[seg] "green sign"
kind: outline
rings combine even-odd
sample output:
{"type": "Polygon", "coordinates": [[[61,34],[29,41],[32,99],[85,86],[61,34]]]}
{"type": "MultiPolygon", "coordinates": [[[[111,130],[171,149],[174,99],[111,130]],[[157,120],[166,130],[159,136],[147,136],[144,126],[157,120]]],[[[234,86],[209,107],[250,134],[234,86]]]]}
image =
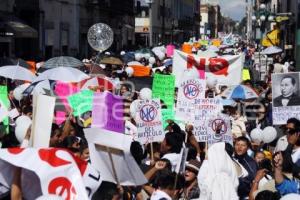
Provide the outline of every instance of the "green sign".
{"type": "Polygon", "coordinates": [[[152,97],[155,98],[160,98],[164,103],[167,107],[169,109],[173,109],[174,104],[175,92],[175,76],[171,75],[167,75],[155,74],[154,77],[152,88],[152,97]]]}
{"type": "Polygon", "coordinates": [[[77,93],[68,97],[68,101],[70,105],[73,110],[73,114],[74,116],[78,116],[88,111],[90,111],[92,110],[93,98],[93,91],[89,90],[84,90],[77,93]]]}
{"type": "MultiPolygon", "coordinates": [[[[0,86],[0,99],[1,101],[7,109],[9,108],[10,104],[8,97],[8,93],[7,86],[0,86]]],[[[7,116],[5,119],[4,117],[3,123],[5,131],[7,134],[9,131],[9,119],[7,116]]]]}
{"type": "Polygon", "coordinates": [[[173,120],[174,122],[174,116],[175,114],[173,109],[161,109],[163,122],[163,128],[165,129],[168,125],[167,120],[173,120]]]}

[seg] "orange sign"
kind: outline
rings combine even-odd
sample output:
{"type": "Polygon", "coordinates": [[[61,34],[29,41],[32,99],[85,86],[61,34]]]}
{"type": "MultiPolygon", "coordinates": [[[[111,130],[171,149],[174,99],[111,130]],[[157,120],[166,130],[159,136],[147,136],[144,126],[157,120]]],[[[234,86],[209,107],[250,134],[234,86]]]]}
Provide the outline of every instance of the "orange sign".
{"type": "Polygon", "coordinates": [[[150,76],[150,71],[151,71],[149,67],[145,66],[138,66],[132,65],[134,66],[129,66],[132,67],[134,71],[133,76],[136,77],[141,77],[150,76]]]}

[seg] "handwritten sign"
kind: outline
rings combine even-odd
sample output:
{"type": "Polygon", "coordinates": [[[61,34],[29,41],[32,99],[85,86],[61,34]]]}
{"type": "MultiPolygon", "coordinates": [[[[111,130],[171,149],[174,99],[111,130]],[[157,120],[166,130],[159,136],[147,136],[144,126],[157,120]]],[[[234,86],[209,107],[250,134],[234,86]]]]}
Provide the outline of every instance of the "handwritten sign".
{"type": "Polygon", "coordinates": [[[108,130],[114,131],[115,132],[124,133],[125,125],[123,114],[123,101],[120,97],[116,96],[111,93],[107,92],[103,92],[105,93],[95,93],[93,102],[92,117],[92,127],[101,128],[108,130]]]}
{"type": "Polygon", "coordinates": [[[228,115],[220,114],[213,116],[210,118],[206,120],[207,134],[207,141],[209,146],[210,146],[215,143],[220,142],[224,142],[228,143],[233,144],[233,139],[231,129],[231,124],[230,119],[228,115]]]}
{"type": "Polygon", "coordinates": [[[189,122],[193,121],[194,116],[194,112],[193,111],[196,103],[205,98],[205,94],[206,84],[205,80],[195,79],[186,79],[181,83],[179,87],[177,100],[176,111],[176,115],[175,113],[176,118],[182,121],[189,122]]]}
{"type": "Polygon", "coordinates": [[[88,111],[90,111],[92,110],[93,98],[93,92],[89,90],[84,90],[77,93],[68,97],[68,101],[73,111],[74,116],[78,116],[88,111]]]}
{"type": "Polygon", "coordinates": [[[286,106],[284,107],[273,107],[272,111],[273,119],[273,124],[276,125],[281,125],[286,124],[287,120],[291,118],[296,118],[300,120],[300,106],[286,106]]]}
{"type": "Polygon", "coordinates": [[[162,113],[163,123],[163,128],[165,129],[168,125],[167,120],[174,120],[174,117],[175,113],[173,109],[161,109],[162,113]]]}
{"type": "Polygon", "coordinates": [[[174,105],[175,87],[175,76],[171,75],[167,75],[155,74],[152,88],[152,94],[153,98],[158,98],[164,101],[164,102],[168,108],[172,109],[174,105]]]}
{"type": "Polygon", "coordinates": [[[194,130],[194,134],[198,142],[203,142],[207,141],[207,127],[206,120],[217,113],[220,113],[222,109],[222,104],[220,99],[201,99],[196,102],[195,107],[194,114],[195,112],[194,119],[194,125],[195,123],[194,130]]]}
{"type": "Polygon", "coordinates": [[[137,103],[137,113],[135,119],[138,132],[137,136],[137,140],[143,144],[145,144],[151,142],[161,142],[164,138],[164,134],[162,121],[161,110],[160,101],[157,99],[153,99],[149,100],[139,100],[137,103]]]}

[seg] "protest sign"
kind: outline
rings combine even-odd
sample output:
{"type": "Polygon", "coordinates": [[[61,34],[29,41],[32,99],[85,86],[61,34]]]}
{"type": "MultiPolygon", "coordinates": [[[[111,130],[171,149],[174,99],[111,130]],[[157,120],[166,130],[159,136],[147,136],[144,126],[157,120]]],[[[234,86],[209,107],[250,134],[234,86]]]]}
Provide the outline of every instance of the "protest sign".
{"type": "Polygon", "coordinates": [[[164,138],[164,134],[162,121],[161,110],[160,101],[157,99],[153,99],[149,100],[141,100],[137,101],[137,105],[136,106],[137,110],[135,119],[137,128],[138,129],[137,140],[143,144],[145,144],[151,142],[161,142],[164,138]]]}
{"type": "Polygon", "coordinates": [[[190,69],[192,74],[198,75],[198,77],[201,77],[203,71],[205,71],[205,77],[210,78],[217,79],[219,84],[230,85],[238,85],[242,80],[242,71],[244,58],[244,54],[236,55],[230,56],[232,55],[227,55],[215,58],[201,57],[194,55],[190,55],[180,51],[175,50],[174,54],[173,65],[173,75],[175,75],[176,79],[175,85],[178,87],[182,81],[182,74],[188,69],[190,69]]]}
{"type": "Polygon", "coordinates": [[[247,80],[251,80],[250,73],[249,69],[243,69],[243,72],[242,77],[243,81],[247,80]]]}
{"type": "Polygon", "coordinates": [[[173,109],[161,109],[163,122],[163,128],[165,129],[168,125],[167,120],[174,120],[175,113],[173,109]]]}
{"type": "Polygon", "coordinates": [[[102,93],[95,93],[93,101],[92,118],[92,127],[102,128],[107,130],[116,131],[114,132],[124,133],[124,129],[123,108],[123,101],[120,97],[116,96],[109,92],[106,92],[102,93]]]}
{"type": "Polygon", "coordinates": [[[150,74],[151,68],[150,68],[146,66],[145,66],[144,66],[133,65],[129,67],[132,67],[134,71],[133,76],[134,77],[142,77],[149,76],[150,74]]]}
{"type": "Polygon", "coordinates": [[[220,142],[224,142],[228,143],[233,144],[233,139],[231,129],[231,124],[230,119],[228,115],[221,114],[217,114],[217,115],[212,116],[206,120],[207,134],[207,140],[208,146],[210,146],[215,143],[220,142]]]}
{"type": "Polygon", "coordinates": [[[102,180],[99,173],[87,166],[88,163],[72,155],[67,151],[60,149],[47,149],[27,148],[25,149],[15,148],[9,149],[0,149],[0,169],[1,167],[0,176],[0,196],[7,191],[8,191],[11,186],[16,167],[22,168],[22,177],[21,181],[22,189],[22,194],[25,199],[35,199],[42,195],[54,194],[62,197],[66,200],[80,199],[87,200],[91,198],[94,192],[99,186],[102,180]]]}
{"type": "Polygon", "coordinates": [[[222,107],[221,99],[201,99],[196,101],[195,107],[193,112],[195,113],[194,124],[194,133],[195,137],[198,142],[205,142],[207,139],[207,129],[206,120],[217,113],[221,113],[222,107]]]}
{"type": "Polygon", "coordinates": [[[76,87],[70,83],[66,83],[58,81],[57,82],[55,86],[55,91],[54,89],[55,94],[59,97],[61,101],[66,108],[69,108],[68,101],[67,102],[67,97],[71,95],[80,91],[79,88],[76,87]]]}
{"type": "Polygon", "coordinates": [[[61,125],[65,120],[66,122],[66,112],[60,111],[56,111],[55,114],[55,122],[57,125],[61,125]]]}
{"type": "Polygon", "coordinates": [[[85,130],[84,128],[85,136],[89,144],[90,156],[93,166],[101,172],[102,177],[104,181],[107,181],[120,184],[120,185],[131,186],[141,185],[146,183],[147,181],[144,175],[137,164],[130,152],[130,148],[132,140],[132,136],[118,133],[98,128],[90,128],[85,130]]]}
{"type": "Polygon", "coordinates": [[[31,136],[32,146],[33,147],[37,148],[44,147],[42,148],[49,147],[52,123],[53,121],[55,102],[55,98],[43,95],[38,95],[35,100],[33,105],[34,109],[32,120],[31,136]]]}
{"type": "Polygon", "coordinates": [[[279,125],[286,124],[287,119],[294,117],[300,119],[300,98],[299,94],[300,74],[299,72],[295,73],[288,73],[272,74],[272,95],[273,101],[272,105],[273,107],[272,111],[273,117],[273,125],[279,125]]]}
{"type": "Polygon", "coordinates": [[[176,107],[175,118],[182,121],[189,122],[194,121],[194,107],[196,103],[205,98],[206,82],[205,80],[195,79],[185,79],[180,85],[178,91],[177,102],[176,107]]]}
{"type": "Polygon", "coordinates": [[[93,91],[87,90],[83,90],[79,92],[68,97],[68,100],[69,104],[73,110],[73,114],[74,116],[78,116],[88,111],[90,111],[92,110],[93,98],[93,91]]]}
{"type": "MultiPolygon", "coordinates": [[[[8,97],[8,93],[7,86],[0,86],[0,98],[1,106],[3,106],[7,109],[9,108],[10,104],[8,97]]],[[[4,126],[5,126],[5,132],[8,133],[9,131],[9,120],[8,116],[5,116],[2,121],[4,126]]]]}
{"type": "Polygon", "coordinates": [[[167,75],[155,74],[154,77],[154,79],[152,87],[152,97],[161,99],[167,107],[167,108],[172,109],[174,105],[175,87],[175,77],[172,75],[167,75]]]}

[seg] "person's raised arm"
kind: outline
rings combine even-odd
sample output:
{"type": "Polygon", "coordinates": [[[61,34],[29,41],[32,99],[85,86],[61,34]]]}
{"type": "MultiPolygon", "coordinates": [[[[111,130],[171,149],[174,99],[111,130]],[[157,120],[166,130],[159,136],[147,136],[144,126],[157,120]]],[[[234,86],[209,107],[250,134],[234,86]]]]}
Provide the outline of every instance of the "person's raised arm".
{"type": "Polygon", "coordinates": [[[283,161],[283,157],[281,152],[279,152],[279,153],[275,155],[274,160],[274,174],[275,182],[276,184],[280,184],[284,181],[284,177],[282,173],[282,167],[283,161]]]}

